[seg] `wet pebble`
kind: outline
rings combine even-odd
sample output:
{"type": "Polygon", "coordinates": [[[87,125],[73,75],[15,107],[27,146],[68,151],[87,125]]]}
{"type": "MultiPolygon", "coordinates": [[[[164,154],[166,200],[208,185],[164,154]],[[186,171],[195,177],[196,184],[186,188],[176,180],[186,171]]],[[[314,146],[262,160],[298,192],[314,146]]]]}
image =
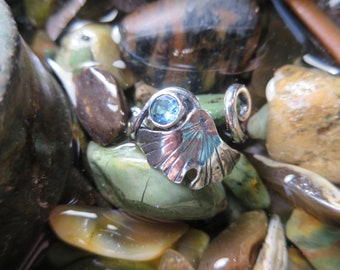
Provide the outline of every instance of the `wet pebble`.
{"type": "Polygon", "coordinates": [[[200,190],[192,190],[185,184],[177,184],[173,183],[166,178],[161,171],[155,169],[149,165],[144,154],[140,150],[134,143],[123,143],[110,147],[102,147],[94,142],[90,142],[87,151],[87,156],[94,180],[101,194],[112,204],[127,211],[138,215],[156,218],[189,220],[209,218],[226,209],[227,205],[227,199],[222,183],[211,184],[200,190]]]}
{"type": "Polygon", "coordinates": [[[336,146],[339,145],[340,123],[339,113],[340,109],[340,78],[335,76],[330,75],[317,70],[291,65],[286,65],[277,70],[273,79],[269,81],[266,92],[269,108],[267,131],[267,139],[266,143],[268,151],[271,157],[278,161],[295,164],[315,172],[323,176],[334,183],[340,183],[340,176],[339,172],[340,162],[340,152],[336,146]]]}
{"type": "Polygon", "coordinates": [[[236,164],[232,172],[228,175],[227,175],[223,181],[229,188],[234,195],[238,198],[240,202],[250,210],[261,209],[267,209],[270,205],[270,198],[267,190],[256,170],[242,153],[239,160],[236,164]]]}
{"type": "MultiPolygon", "coordinates": [[[[61,40],[61,44],[55,58],[56,63],[66,72],[76,73],[85,68],[94,67],[104,70],[112,74],[112,75],[123,90],[133,85],[135,78],[122,59],[120,50],[117,45],[112,39],[111,34],[111,26],[106,24],[90,23],[78,27],[72,31],[68,32],[61,40]]],[[[62,82],[67,78],[61,77],[62,82]]]]}
{"type": "Polygon", "coordinates": [[[285,163],[278,162],[265,156],[255,154],[252,156],[248,156],[252,163],[256,167],[266,186],[277,192],[293,206],[301,208],[322,220],[331,223],[339,225],[340,223],[340,190],[334,185],[326,179],[319,175],[313,172],[297,166],[285,163]]]}
{"type": "Polygon", "coordinates": [[[148,83],[158,88],[162,88],[175,85],[185,88],[195,93],[215,90],[225,86],[226,79],[237,82],[235,74],[244,73],[254,68],[252,61],[255,57],[261,43],[263,31],[261,7],[253,0],[230,1],[222,0],[213,0],[195,1],[187,0],[179,1],[165,0],[147,4],[131,13],[122,20],[115,29],[115,38],[121,49],[125,60],[138,76],[148,83]]]}
{"type": "Polygon", "coordinates": [[[312,270],[314,269],[310,264],[308,261],[298,249],[293,246],[292,246],[288,248],[288,259],[289,257],[288,268],[290,270],[312,270]]]}
{"type": "Polygon", "coordinates": [[[207,248],[208,244],[209,244],[210,238],[208,234],[201,230],[190,228],[177,242],[175,247],[176,251],[186,258],[186,259],[195,269],[197,268],[203,254],[207,248]]]}
{"type": "Polygon", "coordinates": [[[88,133],[93,140],[103,145],[109,145],[116,141],[121,137],[125,135],[125,133],[129,116],[129,109],[123,92],[117,84],[112,74],[106,71],[91,67],[83,69],[82,71],[73,78],[76,92],[76,105],[74,109],[78,120],[82,126],[88,133]]]}
{"type": "Polygon", "coordinates": [[[289,240],[293,242],[301,251],[303,254],[317,270],[335,270],[339,268],[340,262],[340,231],[339,227],[333,226],[320,221],[311,215],[296,207],[288,221],[286,227],[286,234],[289,240]]]}
{"type": "Polygon", "coordinates": [[[199,270],[214,269],[251,269],[255,262],[260,248],[265,238],[267,232],[268,222],[264,211],[251,211],[243,214],[233,223],[213,239],[203,256],[198,268],[199,270]]]}
{"type": "Polygon", "coordinates": [[[137,261],[147,261],[159,257],[166,249],[170,247],[187,231],[188,227],[185,223],[175,222],[164,222],[142,219],[128,215],[121,211],[86,206],[58,205],[52,212],[49,220],[52,228],[57,235],[65,242],[95,254],[101,255],[107,257],[137,261]]]}
{"type": "Polygon", "coordinates": [[[50,212],[58,202],[73,162],[71,125],[72,127],[71,111],[65,95],[60,86],[32,52],[19,33],[11,12],[5,1],[0,1],[0,96],[0,217],[0,237],[4,243],[0,245],[0,269],[19,269],[23,259],[31,250],[32,246],[40,236],[50,212]]]}
{"type": "Polygon", "coordinates": [[[196,96],[203,109],[207,111],[214,121],[217,127],[218,126],[225,126],[226,124],[226,117],[223,107],[224,109],[224,100],[225,94],[200,94],[196,96]]]}
{"type": "Polygon", "coordinates": [[[172,249],[168,249],[163,255],[159,265],[158,270],[195,270],[195,269],[183,255],[176,251],[172,249]]]}
{"type": "Polygon", "coordinates": [[[264,104],[258,111],[251,116],[247,124],[247,131],[250,137],[250,138],[265,141],[267,136],[267,132],[268,112],[268,104],[264,104]]]}

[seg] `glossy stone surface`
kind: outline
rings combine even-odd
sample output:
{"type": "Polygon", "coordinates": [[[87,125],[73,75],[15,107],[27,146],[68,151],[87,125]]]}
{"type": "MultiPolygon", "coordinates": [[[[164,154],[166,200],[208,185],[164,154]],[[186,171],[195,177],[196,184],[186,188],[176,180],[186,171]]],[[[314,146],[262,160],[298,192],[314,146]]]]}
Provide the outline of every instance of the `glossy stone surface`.
{"type": "Polygon", "coordinates": [[[286,227],[286,232],[287,238],[295,244],[314,267],[318,270],[335,270],[339,268],[340,262],[340,230],[338,226],[334,226],[324,223],[300,209],[296,208],[288,221],[286,227]]]}
{"type": "Polygon", "coordinates": [[[60,240],[54,240],[50,242],[48,247],[44,249],[44,254],[45,254],[39,263],[39,266],[33,268],[36,269],[49,269],[72,270],[118,270],[116,269],[123,270],[157,270],[158,261],[159,259],[148,261],[139,261],[120,259],[97,255],[85,250],[69,244],[60,240]]]}
{"type": "Polygon", "coordinates": [[[93,142],[90,142],[87,151],[87,156],[94,180],[99,190],[105,198],[115,206],[124,209],[129,212],[142,216],[166,219],[180,219],[184,220],[209,218],[226,209],[227,205],[226,195],[222,183],[212,184],[200,190],[196,191],[190,189],[184,184],[179,185],[171,182],[159,171],[151,167],[148,163],[144,155],[134,143],[122,143],[118,145],[110,147],[102,147],[93,142]]]}
{"type": "Polygon", "coordinates": [[[268,84],[266,92],[269,108],[266,145],[270,156],[278,161],[294,164],[315,172],[326,178],[331,182],[339,184],[340,180],[339,168],[340,166],[340,152],[336,146],[339,145],[340,123],[339,119],[340,101],[340,78],[337,76],[332,76],[317,70],[291,65],[286,65],[276,71],[274,77],[268,84]]]}
{"type": "Polygon", "coordinates": [[[278,162],[265,156],[259,155],[255,155],[251,156],[248,156],[248,158],[256,168],[259,174],[267,187],[277,192],[293,206],[302,208],[309,213],[327,222],[339,225],[340,223],[340,190],[328,180],[313,172],[294,165],[278,162]]]}
{"type": "Polygon", "coordinates": [[[312,270],[314,269],[310,264],[308,261],[298,249],[293,246],[292,246],[288,248],[288,254],[289,258],[288,267],[289,270],[312,270]]]}
{"type": "Polygon", "coordinates": [[[114,259],[95,256],[97,257],[87,257],[81,260],[78,260],[70,264],[63,267],[62,270],[71,270],[80,269],[85,270],[83,269],[90,270],[118,270],[116,269],[123,270],[158,270],[156,265],[152,263],[148,262],[140,262],[128,260],[114,259]]]}
{"type": "Polygon", "coordinates": [[[281,270],[286,270],[288,265],[288,254],[285,236],[283,226],[280,219],[278,215],[275,214],[271,216],[269,223],[267,235],[261,249],[254,266],[253,270],[266,270],[270,269],[281,270]]]}
{"type": "Polygon", "coordinates": [[[175,85],[185,88],[193,92],[210,91],[216,90],[220,87],[224,88],[227,76],[232,82],[237,77],[233,75],[247,71],[253,68],[251,61],[255,56],[261,42],[262,31],[260,6],[255,1],[249,0],[230,1],[224,0],[207,0],[201,1],[189,0],[177,1],[167,0],[161,2],[157,1],[146,5],[125,17],[117,28],[118,35],[117,42],[120,46],[125,60],[134,71],[137,76],[141,76],[144,81],[158,88],[162,88],[175,85]]]}
{"type": "Polygon", "coordinates": [[[184,234],[188,227],[185,223],[173,222],[163,222],[132,217],[123,212],[116,210],[66,205],[60,205],[53,210],[50,216],[50,223],[55,233],[64,241],[92,253],[108,257],[137,261],[147,261],[158,257],[184,234]]]}
{"type": "MultiPolygon", "coordinates": [[[[120,50],[115,42],[113,42],[111,35],[111,26],[104,24],[94,24],[86,24],[68,33],[61,40],[61,44],[55,58],[56,61],[65,72],[77,73],[84,68],[95,67],[106,71],[112,74],[120,87],[125,89],[133,85],[135,78],[131,71],[126,66],[120,55],[120,50]]],[[[61,81],[67,79],[61,76],[61,81]]]]}
{"type": "Polygon", "coordinates": [[[129,114],[129,108],[123,91],[117,84],[116,80],[110,72],[96,68],[90,67],[92,68],[85,68],[78,74],[73,77],[74,84],[76,92],[76,105],[74,109],[77,119],[86,132],[90,135],[91,139],[104,146],[112,144],[126,135],[126,131],[129,114]]]}
{"type": "Polygon", "coordinates": [[[49,74],[19,35],[15,24],[9,9],[4,1],[0,1],[0,70],[0,210],[0,236],[2,243],[0,247],[0,269],[19,269],[22,261],[31,249],[32,245],[40,235],[51,210],[58,202],[72,164],[73,155],[72,150],[71,112],[64,94],[61,88],[53,77],[49,74]]]}
{"type": "Polygon", "coordinates": [[[172,249],[168,249],[163,255],[159,264],[158,269],[159,270],[195,270],[195,269],[182,254],[172,249]]]}
{"type": "Polygon", "coordinates": [[[243,214],[234,222],[216,236],[211,242],[203,256],[198,268],[199,270],[214,269],[252,269],[258,254],[260,247],[266,236],[268,223],[267,218],[264,211],[251,211],[243,214]]]}
{"type": "Polygon", "coordinates": [[[200,104],[202,109],[206,110],[212,118],[217,126],[225,126],[226,124],[226,118],[224,108],[224,98],[225,94],[200,94],[195,96],[198,100],[200,104]]]}
{"type": "Polygon", "coordinates": [[[150,106],[150,117],[153,122],[159,125],[170,125],[174,123],[178,118],[180,114],[180,106],[181,106],[178,100],[174,97],[170,95],[161,95],[155,99],[150,106]]]}
{"type": "MultiPolygon", "coordinates": [[[[56,7],[53,14],[49,15],[45,28],[51,39],[56,40],[64,34],[68,27],[73,22],[78,20],[82,22],[95,22],[108,23],[112,22],[115,18],[117,10],[121,11],[125,13],[131,12],[148,1],[149,0],[135,0],[131,1],[121,0],[105,0],[101,1],[95,0],[86,0],[68,1],[61,3],[50,0],[45,1],[46,2],[52,2],[56,7]]],[[[41,1],[37,0],[36,8],[38,8],[42,5],[41,1]]],[[[24,2],[34,2],[29,0],[28,0],[24,2]]]]}
{"type": "Polygon", "coordinates": [[[250,137],[250,138],[265,141],[267,136],[267,132],[268,114],[268,104],[264,104],[257,112],[250,117],[248,122],[247,125],[247,131],[250,137]]]}
{"type": "Polygon", "coordinates": [[[198,266],[200,261],[203,254],[207,248],[210,241],[210,238],[208,234],[201,230],[190,228],[177,242],[175,248],[177,252],[186,258],[186,259],[191,265],[196,270],[198,266]]]}
{"type": "Polygon", "coordinates": [[[233,170],[222,182],[227,185],[233,194],[239,199],[240,203],[247,207],[249,210],[262,209],[267,209],[270,205],[270,198],[267,190],[256,170],[242,153],[239,160],[236,164],[233,170]]]}

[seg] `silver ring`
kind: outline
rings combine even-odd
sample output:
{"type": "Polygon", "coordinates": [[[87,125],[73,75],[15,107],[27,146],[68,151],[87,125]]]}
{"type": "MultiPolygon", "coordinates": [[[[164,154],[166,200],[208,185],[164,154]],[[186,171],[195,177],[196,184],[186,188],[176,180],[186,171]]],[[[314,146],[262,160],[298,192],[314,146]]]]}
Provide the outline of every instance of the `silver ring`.
{"type": "Polygon", "coordinates": [[[137,144],[146,156],[148,163],[155,168],[161,170],[168,179],[175,183],[182,183],[185,179],[190,182],[189,187],[195,190],[200,189],[209,184],[222,181],[232,170],[239,158],[239,153],[227,145],[220,137],[213,120],[209,114],[201,108],[199,103],[195,96],[190,92],[182,88],[176,87],[169,87],[155,93],[145,105],[135,122],[133,126],[134,137],[137,144]]]}
{"type": "Polygon", "coordinates": [[[225,94],[224,101],[224,105],[226,117],[226,129],[233,142],[237,143],[241,143],[246,141],[247,137],[244,128],[241,127],[241,124],[246,121],[249,117],[251,113],[252,104],[250,95],[247,89],[244,85],[240,84],[232,84],[227,90],[225,94]]]}

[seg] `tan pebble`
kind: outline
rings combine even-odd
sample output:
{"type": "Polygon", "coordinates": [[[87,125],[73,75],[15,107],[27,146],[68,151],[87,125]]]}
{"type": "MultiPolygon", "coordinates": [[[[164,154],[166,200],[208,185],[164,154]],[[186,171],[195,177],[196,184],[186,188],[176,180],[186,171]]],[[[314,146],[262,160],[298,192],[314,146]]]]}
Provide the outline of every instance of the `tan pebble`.
{"type": "Polygon", "coordinates": [[[329,75],[319,71],[302,67],[290,65],[286,65],[277,70],[273,79],[268,83],[267,96],[269,107],[269,111],[267,131],[267,148],[271,157],[279,161],[298,165],[315,172],[323,176],[334,183],[340,184],[340,176],[339,172],[340,162],[340,152],[338,147],[340,142],[340,78],[329,75]]]}

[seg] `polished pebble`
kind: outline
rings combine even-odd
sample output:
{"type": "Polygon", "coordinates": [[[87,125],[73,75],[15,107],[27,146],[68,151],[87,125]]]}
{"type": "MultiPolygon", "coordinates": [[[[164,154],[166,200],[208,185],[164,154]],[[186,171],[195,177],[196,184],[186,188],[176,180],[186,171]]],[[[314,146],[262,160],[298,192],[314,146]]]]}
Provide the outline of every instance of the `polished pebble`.
{"type": "Polygon", "coordinates": [[[326,179],[319,175],[313,172],[297,166],[285,163],[278,162],[265,156],[255,154],[255,155],[248,157],[254,165],[267,187],[277,192],[293,206],[302,208],[306,211],[324,221],[339,225],[340,223],[340,191],[337,186],[334,185],[326,179]]]}
{"type": "Polygon", "coordinates": [[[286,226],[286,234],[288,239],[301,250],[303,254],[314,267],[316,270],[335,270],[339,269],[340,261],[340,231],[339,227],[330,225],[322,222],[311,215],[298,208],[296,208],[289,219],[286,226]]]}
{"type": "Polygon", "coordinates": [[[340,162],[340,152],[337,145],[339,145],[340,123],[339,119],[340,101],[340,77],[327,74],[316,69],[312,69],[293,65],[286,65],[277,70],[274,77],[269,82],[266,91],[268,103],[268,119],[266,144],[269,155],[274,159],[278,161],[297,165],[315,172],[336,184],[340,184],[340,176],[339,172],[340,162]]]}
{"type": "Polygon", "coordinates": [[[214,269],[218,270],[235,269],[251,269],[253,266],[258,255],[259,249],[263,242],[267,232],[268,222],[264,211],[251,211],[243,214],[233,223],[213,239],[203,256],[198,268],[199,270],[214,269]]]}
{"type": "Polygon", "coordinates": [[[145,156],[135,144],[127,142],[110,147],[102,147],[94,142],[90,142],[87,151],[87,157],[95,183],[102,195],[112,204],[117,207],[122,208],[129,212],[142,216],[166,219],[189,220],[210,218],[221,212],[227,208],[227,200],[225,191],[221,183],[211,184],[200,190],[191,190],[186,184],[177,184],[173,183],[166,178],[161,171],[155,169],[148,164],[145,156]]]}
{"type": "Polygon", "coordinates": [[[175,248],[178,253],[182,254],[195,269],[198,267],[200,261],[203,254],[207,248],[210,241],[210,238],[208,234],[201,230],[190,228],[178,241],[175,248]]]}
{"type": "Polygon", "coordinates": [[[167,249],[161,259],[158,269],[159,270],[195,270],[195,269],[185,257],[180,253],[172,249],[167,249]]]}
{"type": "Polygon", "coordinates": [[[76,92],[76,102],[74,110],[76,114],[77,118],[81,125],[86,131],[90,135],[91,139],[104,146],[112,144],[126,135],[125,133],[129,116],[129,108],[124,93],[117,84],[115,78],[107,71],[92,67],[83,69],[79,74],[75,75],[73,79],[76,92]]]}
{"type": "Polygon", "coordinates": [[[106,209],[84,206],[58,205],[52,212],[49,220],[52,228],[59,238],[67,243],[88,251],[92,253],[108,257],[138,261],[144,261],[153,259],[159,257],[166,249],[170,247],[187,231],[188,227],[185,223],[175,222],[163,222],[138,218],[128,215],[124,212],[116,210],[106,209]]]}
{"type": "Polygon", "coordinates": [[[232,172],[224,178],[223,183],[227,185],[231,191],[240,201],[240,203],[247,207],[249,210],[262,209],[267,209],[270,205],[270,199],[269,194],[266,188],[256,170],[242,153],[239,160],[236,164],[232,172]]]}

